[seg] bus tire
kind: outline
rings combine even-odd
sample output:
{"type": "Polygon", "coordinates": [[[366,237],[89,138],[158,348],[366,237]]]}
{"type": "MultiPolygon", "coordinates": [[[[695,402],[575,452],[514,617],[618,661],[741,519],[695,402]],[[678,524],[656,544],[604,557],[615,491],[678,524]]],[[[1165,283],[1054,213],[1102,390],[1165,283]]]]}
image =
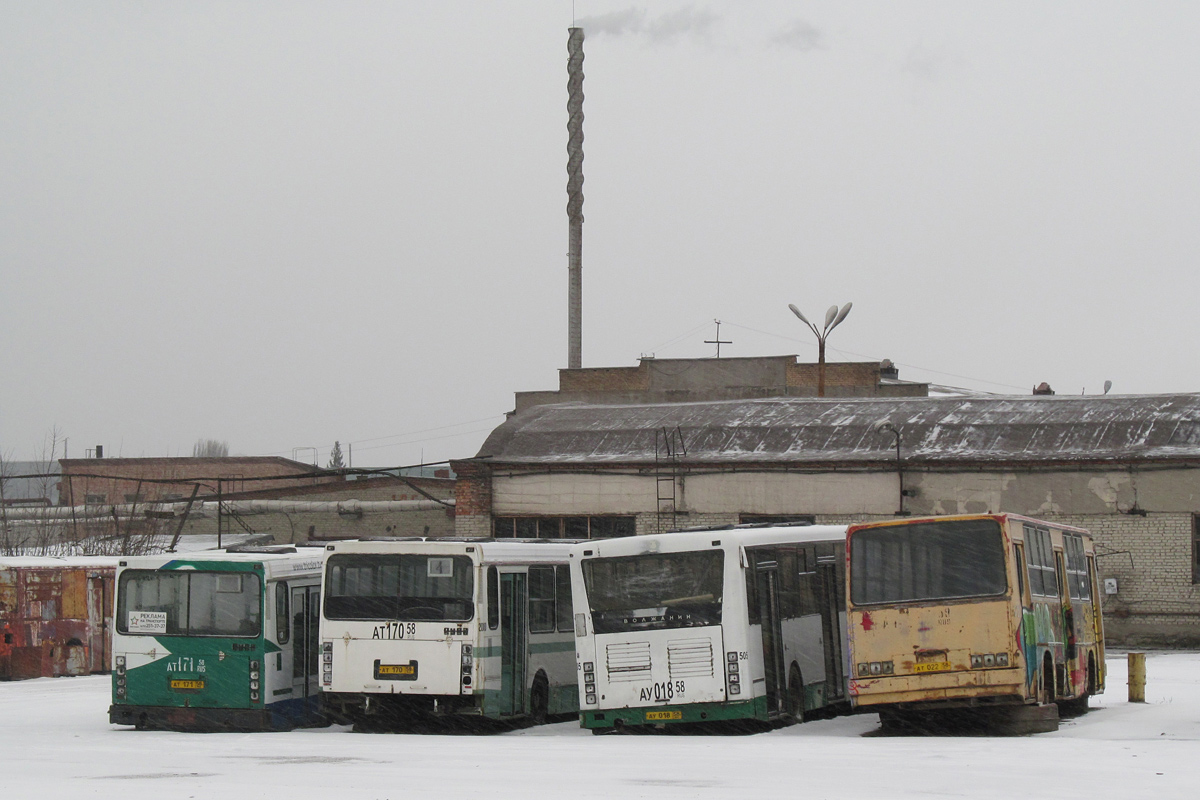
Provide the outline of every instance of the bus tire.
{"type": "Polygon", "coordinates": [[[1050,655],[1046,654],[1043,660],[1043,664],[1039,680],[1039,703],[1043,705],[1055,703],[1056,699],[1056,682],[1057,684],[1056,672],[1053,661],[1050,655]]]}
{"type": "Polygon", "coordinates": [[[548,681],[544,673],[539,672],[535,678],[530,692],[529,706],[531,723],[537,725],[545,724],[548,715],[549,697],[548,681]]]}
{"type": "Polygon", "coordinates": [[[1095,691],[1096,684],[1095,677],[1095,663],[1094,656],[1089,654],[1087,663],[1085,667],[1084,688],[1083,693],[1072,699],[1059,702],[1060,712],[1067,716],[1079,716],[1085,714],[1089,709],[1089,698],[1095,691]]]}
{"type": "Polygon", "coordinates": [[[794,662],[790,670],[787,691],[787,712],[794,722],[801,724],[804,720],[804,686],[800,669],[794,662]]]}

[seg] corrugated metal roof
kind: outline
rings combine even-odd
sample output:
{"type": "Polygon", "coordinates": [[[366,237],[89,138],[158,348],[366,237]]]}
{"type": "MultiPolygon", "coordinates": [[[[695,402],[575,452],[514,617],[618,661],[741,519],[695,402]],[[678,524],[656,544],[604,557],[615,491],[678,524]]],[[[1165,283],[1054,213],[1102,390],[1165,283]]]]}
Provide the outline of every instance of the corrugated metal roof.
{"type": "Polygon", "coordinates": [[[902,455],[906,461],[966,463],[971,462],[1044,462],[1118,460],[1200,459],[1200,394],[1132,396],[1058,396],[823,399],[786,398],[671,404],[613,405],[558,404],[534,407],[506,421],[488,437],[477,457],[510,464],[654,463],[656,429],[680,427],[688,451],[684,461],[695,463],[868,463],[894,458],[895,437],[875,427],[884,418],[902,431],[902,455]]]}

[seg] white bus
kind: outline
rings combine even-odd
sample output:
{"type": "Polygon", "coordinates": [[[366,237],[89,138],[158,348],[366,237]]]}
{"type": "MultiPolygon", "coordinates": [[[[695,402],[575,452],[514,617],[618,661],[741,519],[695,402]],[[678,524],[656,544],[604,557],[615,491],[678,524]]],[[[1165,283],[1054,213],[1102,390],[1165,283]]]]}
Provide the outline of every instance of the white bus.
{"type": "Polygon", "coordinates": [[[287,545],[123,558],[118,562],[110,723],[175,730],[275,730],[323,724],[317,687],[317,632],[322,550],[287,545]]]}
{"type": "Polygon", "coordinates": [[[576,602],[575,625],[581,724],[597,734],[628,726],[747,720],[766,722],[802,720],[806,711],[847,704],[844,578],[846,527],[826,526],[741,526],[585,542],[572,547],[572,578],[576,602]]]}
{"type": "Polygon", "coordinates": [[[325,594],[320,625],[323,694],[327,711],[364,729],[386,728],[447,717],[543,721],[548,715],[575,714],[578,708],[568,554],[572,540],[538,542],[474,539],[353,540],[327,545],[324,572],[325,594]]]}

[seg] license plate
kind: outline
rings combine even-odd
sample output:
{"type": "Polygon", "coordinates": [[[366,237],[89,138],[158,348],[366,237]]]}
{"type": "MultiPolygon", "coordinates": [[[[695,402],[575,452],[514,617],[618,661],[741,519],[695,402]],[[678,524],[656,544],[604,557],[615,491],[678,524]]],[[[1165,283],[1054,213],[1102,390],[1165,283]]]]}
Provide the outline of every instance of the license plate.
{"type": "Polygon", "coordinates": [[[406,676],[415,675],[416,669],[414,665],[385,665],[381,664],[378,669],[379,675],[406,676]]]}
{"type": "Polygon", "coordinates": [[[203,679],[172,679],[168,682],[171,690],[201,690],[205,688],[205,683],[203,679]]]}
{"type": "Polygon", "coordinates": [[[914,664],[914,672],[931,672],[946,671],[950,670],[951,666],[950,662],[946,661],[936,662],[920,663],[914,664]]]}
{"type": "Polygon", "coordinates": [[[647,721],[657,721],[678,720],[682,719],[682,711],[652,711],[646,713],[645,717],[647,721]]]}

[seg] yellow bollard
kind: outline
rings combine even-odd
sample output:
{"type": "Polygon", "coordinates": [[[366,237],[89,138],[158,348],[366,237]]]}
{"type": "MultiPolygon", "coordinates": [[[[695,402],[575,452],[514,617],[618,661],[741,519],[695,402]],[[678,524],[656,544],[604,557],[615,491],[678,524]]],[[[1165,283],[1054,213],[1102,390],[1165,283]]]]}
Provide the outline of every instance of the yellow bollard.
{"type": "Polygon", "coordinates": [[[1145,703],[1146,672],[1145,667],[1145,653],[1131,652],[1128,655],[1128,702],[1133,703],[1145,703]]]}

